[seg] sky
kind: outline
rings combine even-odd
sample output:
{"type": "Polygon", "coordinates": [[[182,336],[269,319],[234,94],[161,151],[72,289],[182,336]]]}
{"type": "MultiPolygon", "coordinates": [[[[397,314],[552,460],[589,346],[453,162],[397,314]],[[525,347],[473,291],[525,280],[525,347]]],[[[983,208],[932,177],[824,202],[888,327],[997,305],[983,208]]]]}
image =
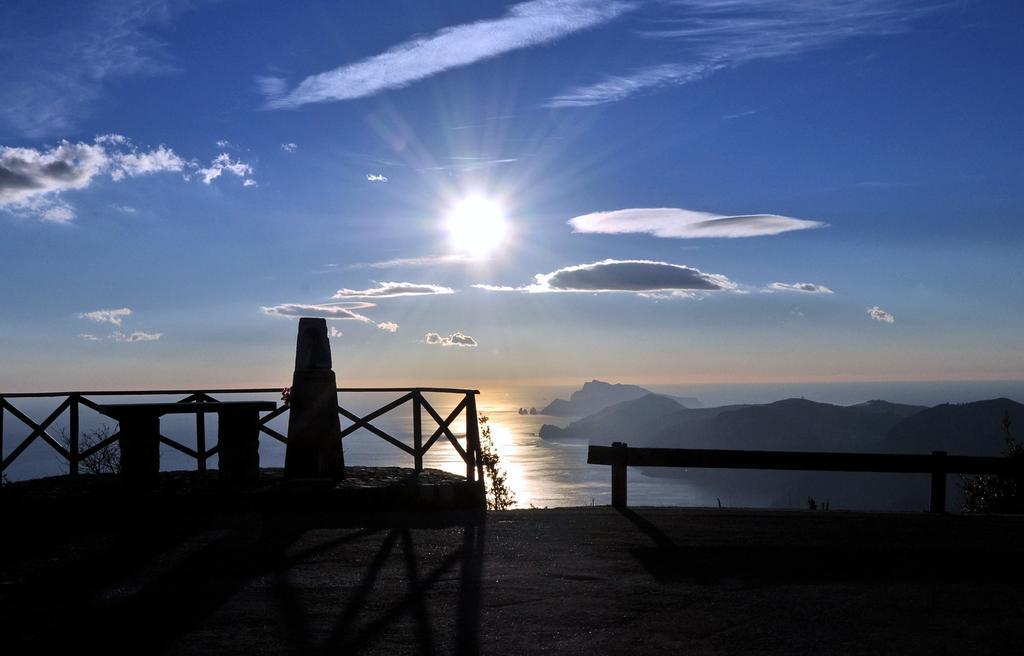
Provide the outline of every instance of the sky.
{"type": "Polygon", "coordinates": [[[7,0],[0,16],[0,391],[285,385],[291,377],[297,316],[326,316],[340,385],[489,385],[604,380],[657,384],[823,381],[1024,379],[1024,86],[1024,4],[915,0],[525,0],[518,2],[286,2],[106,0],[73,3],[7,0]]]}

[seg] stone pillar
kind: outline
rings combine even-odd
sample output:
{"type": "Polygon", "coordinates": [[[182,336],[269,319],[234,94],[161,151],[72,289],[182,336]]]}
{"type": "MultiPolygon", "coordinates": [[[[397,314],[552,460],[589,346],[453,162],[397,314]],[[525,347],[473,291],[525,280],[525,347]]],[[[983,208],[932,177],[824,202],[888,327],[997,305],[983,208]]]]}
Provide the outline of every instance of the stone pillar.
{"type": "Polygon", "coordinates": [[[337,406],[336,379],[333,371],[326,322],[323,318],[301,318],[299,322],[294,373],[290,397],[290,411],[285,466],[285,475],[291,477],[341,477],[344,473],[344,459],[340,437],[340,422],[337,406]]]}

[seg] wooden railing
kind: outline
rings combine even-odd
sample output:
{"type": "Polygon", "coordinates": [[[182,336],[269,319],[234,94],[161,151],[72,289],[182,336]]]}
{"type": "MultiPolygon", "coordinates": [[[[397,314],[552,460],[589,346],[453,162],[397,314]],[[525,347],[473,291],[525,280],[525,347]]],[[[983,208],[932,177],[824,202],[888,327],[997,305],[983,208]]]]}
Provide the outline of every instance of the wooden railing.
{"type": "Polygon", "coordinates": [[[666,448],[631,448],[625,443],[617,442],[609,446],[589,446],[587,460],[589,464],[608,465],[612,466],[612,506],[623,508],[627,506],[627,483],[626,470],[627,466],[661,467],[820,471],[879,473],[926,473],[931,475],[931,512],[945,512],[946,480],[947,474],[994,474],[1024,476],[1024,468],[1020,460],[1000,457],[952,456],[943,451],[934,451],[930,454],[891,454],[869,453],[803,452],[666,448]]]}
{"type": "MultiPolygon", "coordinates": [[[[339,403],[338,413],[353,423],[340,431],[339,440],[362,428],[411,456],[415,471],[423,471],[423,456],[443,437],[449,441],[466,464],[466,480],[483,481],[476,402],[477,390],[449,388],[418,387],[414,388],[338,388],[337,393],[398,393],[401,397],[361,417],[339,403]],[[376,426],[371,422],[407,403],[413,404],[412,447],[376,426]],[[427,393],[460,395],[461,399],[444,419],[425,397],[427,393]],[[465,446],[459,443],[451,425],[461,415],[465,416],[465,446]],[[424,440],[423,411],[436,425],[424,440]]],[[[0,474],[4,473],[35,440],[40,439],[67,462],[69,475],[78,476],[81,463],[101,450],[111,446],[121,437],[118,431],[85,449],[80,449],[80,409],[83,405],[103,415],[101,406],[93,397],[184,396],[176,402],[182,404],[218,402],[214,396],[234,395],[279,394],[281,388],[251,388],[244,389],[170,390],[115,390],[0,394],[0,474]],[[60,398],[57,406],[38,424],[14,404],[18,399],[60,398]],[[30,431],[9,453],[5,453],[4,414],[8,413],[30,431]],[[50,429],[66,412],[68,416],[67,441],[63,443],[51,434],[50,429]]],[[[194,459],[198,472],[207,471],[207,460],[218,453],[218,445],[207,446],[205,412],[197,407],[195,423],[196,445],[194,449],[164,435],[159,435],[161,443],[194,459]]],[[[288,405],[282,405],[259,418],[260,432],[287,445],[288,439],[286,435],[270,427],[269,422],[289,411],[288,405]]]]}

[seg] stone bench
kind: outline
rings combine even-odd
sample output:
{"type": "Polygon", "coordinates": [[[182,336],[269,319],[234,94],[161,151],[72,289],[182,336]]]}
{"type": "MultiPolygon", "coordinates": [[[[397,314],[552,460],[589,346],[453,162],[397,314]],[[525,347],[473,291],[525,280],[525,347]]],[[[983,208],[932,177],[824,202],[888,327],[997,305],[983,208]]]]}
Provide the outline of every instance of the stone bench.
{"type": "Polygon", "coordinates": [[[120,426],[121,475],[125,481],[134,485],[145,486],[155,484],[159,474],[160,417],[167,414],[191,414],[203,412],[218,414],[218,440],[219,472],[222,480],[234,482],[255,481],[259,475],[259,412],[276,410],[276,403],[271,401],[248,402],[143,403],[109,404],[99,406],[99,411],[118,421],[120,426]]]}

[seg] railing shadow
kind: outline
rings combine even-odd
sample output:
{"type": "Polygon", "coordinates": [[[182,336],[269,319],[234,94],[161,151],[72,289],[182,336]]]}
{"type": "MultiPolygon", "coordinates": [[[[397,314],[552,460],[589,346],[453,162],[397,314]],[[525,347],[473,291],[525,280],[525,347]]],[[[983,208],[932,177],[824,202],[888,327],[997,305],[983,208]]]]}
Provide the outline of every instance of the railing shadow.
{"type": "Polygon", "coordinates": [[[814,524],[810,520],[804,527],[790,526],[789,531],[807,531],[804,544],[751,544],[738,534],[734,544],[679,544],[653,522],[628,507],[617,511],[653,542],[653,546],[631,548],[630,553],[653,578],[663,582],[713,584],[733,580],[769,583],[894,582],[925,583],[993,582],[1024,583],[1024,570],[1008,547],[1004,558],[992,545],[984,547],[962,547],[955,544],[919,545],[900,544],[898,539],[871,544],[843,543],[832,537],[823,544],[813,538],[814,524]]]}
{"type": "MultiPolygon", "coordinates": [[[[277,569],[273,585],[275,600],[285,620],[290,645],[300,654],[360,653],[386,634],[404,618],[411,618],[415,653],[428,654],[443,653],[478,654],[480,593],[484,537],[484,523],[461,524],[461,542],[443,554],[432,553],[436,562],[430,567],[423,567],[423,559],[416,549],[414,533],[409,527],[399,527],[375,532],[383,538],[358,583],[341,598],[329,626],[316,628],[309,621],[310,613],[301,598],[306,586],[296,580],[291,567],[309,557],[310,552],[286,558],[277,569]],[[429,591],[440,582],[458,580],[457,599],[455,605],[439,604],[454,617],[453,635],[441,636],[446,623],[438,617],[438,607],[432,603],[429,591]],[[384,586],[391,599],[383,605],[369,603],[371,597],[384,586]],[[389,561],[401,560],[401,565],[389,572],[397,575],[387,582],[389,561]],[[404,578],[404,584],[394,584],[397,578],[404,578]]],[[[329,549],[330,545],[326,544],[314,549],[318,551],[329,549]]]]}
{"type": "Polygon", "coordinates": [[[54,653],[67,648],[79,653],[160,653],[168,650],[190,652],[197,635],[216,636],[233,651],[246,637],[233,635],[244,625],[270,627],[258,644],[271,651],[304,654],[357,653],[411,629],[406,646],[417,653],[477,654],[484,525],[482,513],[454,515],[443,530],[424,529],[391,518],[390,525],[333,527],[310,532],[310,525],[279,517],[253,516],[237,519],[234,526],[157,530],[150,524],[122,534],[90,554],[27,575],[0,591],[6,610],[2,619],[6,653],[54,653]]]}

